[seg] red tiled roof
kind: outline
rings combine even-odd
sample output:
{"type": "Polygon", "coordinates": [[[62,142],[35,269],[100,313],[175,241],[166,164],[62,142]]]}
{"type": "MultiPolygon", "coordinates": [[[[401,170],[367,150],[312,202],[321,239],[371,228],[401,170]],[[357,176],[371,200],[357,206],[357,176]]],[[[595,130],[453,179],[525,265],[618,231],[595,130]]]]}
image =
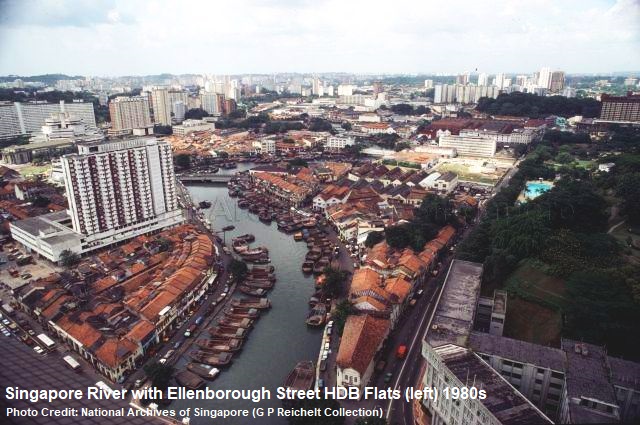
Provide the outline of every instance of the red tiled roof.
{"type": "Polygon", "coordinates": [[[389,329],[390,324],[388,319],[376,318],[369,315],[351,315],[347,319],[344,329],[336,361],[339,367],[343,369],[351,368],[363,375],[373,360],[377,350],[386,336],[389,329]]]}

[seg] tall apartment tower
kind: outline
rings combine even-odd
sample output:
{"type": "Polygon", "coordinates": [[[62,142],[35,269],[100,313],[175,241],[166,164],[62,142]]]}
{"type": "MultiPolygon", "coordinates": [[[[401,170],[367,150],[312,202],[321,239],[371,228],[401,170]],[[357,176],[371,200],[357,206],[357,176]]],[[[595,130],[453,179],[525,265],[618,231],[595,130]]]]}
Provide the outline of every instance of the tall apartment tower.
{"type": "Polygon", "coordinates": [[[478,76],[477,86],[487,86],[489,81],[488,76],[489,78],[488,74],[484,73],[480,73],[478,76]]]}
{"type": "Polygon", "coordinates": [[[551,74],[549,88],[552,93],[557,93],[561,92],[564,88],[565,80],[565,73],[562,71],[553,71],[551,74]]]}
{"type": "Polygon", "coordinates": [[[171,105],[169,93],[168,89],[164,88],[160,88],[158,89],[153,89],[151,94],[152,98],[152,103],[154,119],[154,123],[164,125],[171,125],[171,105]]]}
{"type": "Polygon", "coordinates": [[[545,67],[540,70],[540,72],[538,78],[538,85],[539,87],[549,89],[551,84],[551,72],[550,68],[546,67],[545,67]]]}
{"type": "Polygon", "coordinates": [[[152,138],[138,138],[106,143],[91,143],[78,146],[78,154],[66,155],[61,158],[73,230],[85,236],[82,241],[82,251],[103,247],[152,231],[178,224],[183,221],[181,209],[178,204],[171,149],[169,143],[152,138]]]}
{"type": "Polygon", "coordinates": [[[143,96],[137,96],[133,97],[118,97],[112,100],[109,104],[110,115],[112,126],[109,134],[116,135],[120,135],[129,133],[133,130],[142,128],[147,129],[152,128],[153,124],[151,119],[148,98],[143,96]]]}

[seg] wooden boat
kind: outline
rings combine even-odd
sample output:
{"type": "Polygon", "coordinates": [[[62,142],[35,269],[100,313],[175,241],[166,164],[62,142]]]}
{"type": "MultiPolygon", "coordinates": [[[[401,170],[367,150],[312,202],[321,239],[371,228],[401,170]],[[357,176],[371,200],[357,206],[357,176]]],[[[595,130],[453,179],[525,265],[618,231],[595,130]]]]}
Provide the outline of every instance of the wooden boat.
{"type": "Polygon", "coordinates": [[[314,261],[314,262],[320,259],[322,255],[322,252],[319,250],[313,249],[306,254],[305,259],[308,261],[314,261]]]}
{"type": "Polygon", "coordinates": [[[288,375],[285,380],[284,386],[293,390],[302,390],[306,391],[312,389],[313,387],[315,376],[315,368],[312,361],[303,361],[298,363],[292,371],[288,375]]]}
{"type": "Polygon", "coordinates": [[[179,385],[189,389],[197,389],[204,385],[205,383],[199,376],[187,370],[184,370],[176,373],[175,378],[179,385]]]}
{"type": "Polygon", "coordinates": [[[232,306],[224,310],[224,312],[227,317],[238,318],[247,318],[254,319],[258,318],[260,314],[259,310],[251,308],[241,308],[232,306]]]}
{"type": "Polygon", "coordinates": [[[302,232],[298,232],[294,234],[294,240],[297,241],[301,241],[303,238],[303,234],[302,232]]]}
{"type": "Polygon", "coordinates": [[[218,320],[218,323],[222,325],[233,326],[241,328],[250,329],[253,325],[253,320],[245,318],[243,319],[236,319],[228,317],[222,317],[222,318],[218,320]]]}
{"type": "Polygon", "coordinates": [[[244,286],[255,289],[263,289],[267,290],[272,289],[275,284],[275,282],[263,280],[246,280],[243,282],[243,286],[244,286]]]}
{"type": "Polygon", "coordinates": [[[248,243],[256,241],[255,240],[255,236],[252,234],[243,234],[232,239],[232,242],[239,241],[243,241],[244,243],[248,243]]]}
{"type": "Polygon", "coordinates": [[[302,265],[302,271],[305,273],[312,273],[313,269],[314,263],[313,261],[304,261],[302,265]]]}
{"type": "Polygon", "coordinates": [[[323,325],[326,319],[326,306],[322,303],[316,303],[313,308],[308,314],[305,322],[309,326],[315,327],[323,325]]]}
{"type": "Polygon", "coordinates": [[[194,362],[190,362],[187,366],[187,370],[197,375],[202,378],[209,380],[214,380],[218,375],[220,371],[219,369],[214,367],[210,365],[199,363],[194,362]]]}
{"type": "Polygon", "coordinates": [[[242,285],[238,287],[238,290],[244,294],[247,295],[255,297],[262,297],[267,294],[268,290],[269,289],[251,287],[246,285],[242,285]]]}
{"type": "Polygon", "coordinates": [[[210,335],[214,337],[224,338],[228,338],[243,339],[248,334],[248,330],[244,328],[229,326],[222,325],[219,325],[208,328],[210,335]]]}
{"type": "Polygon", "coordinates": [[[247,200],[244,199],[237,202],[239,203],[237,204],[239,208],[244,209],[248,208],[250,204],[247,200]]]}
{"type": "Polygon", "coordinates": [[[259,220],[265,223],[269,223],[270,224],[272,220],[270,214],[266,212],[260,212],[258,216],[259,220]]]}
{"type": "Polygon", "coordinates": [[[257,272],[263,272],[272,273],[275,271],[275,267],[272,265],[268,265],[270,266],[254,266],[250,268],[250,272],[252,273],[257,272]]]}
{"type": "Polygon", "coordinates": [[[210,202],[206,201],[203,201],[199,202],[199,208],[202,209],[210,208],[212,204],[210,202]]]}
{"type": "Polygon", "coordinates": [[[240,350],[242,346],[242,339],[235,338],[231,338],[215,337],[217,338],[205,339],[199,339],[194,343],[200,347],[204,350],[211,350],[219,352],[232,352],[240,350]]]}
{"type": "Polygon", "coordinates": [[[257,264],[266,264],[270,263],[270,259],[268,256],[264,256],[256,259],[250,259],[244,260],[250,262],[257,264]]]}
{"type": "Polygon", "coordinates": [[[230,304],[235,307],[246,308],[253,308],[261,310],[267,309],[271,308],[271,304],[268,298],[261,298],[259,299],[233,299],[230,304]]]}
{"type": "Polygon", "coordinates": [[[191,353],[190,357],[197,362],[213,366],[220,367],[229,365],[231,362],[232,354],[227,352],[213,353],[198,350],[191,353]]]}
{"type": "Polygon", "coordinates": [[[315,274],[319,274],[323,273],[325,269],[329,266],[330,262],[330,261],[324,258],[315,263],[313,269],[313,273],[315,274]]]}
{"type": "Polygon", "coordinates": [[[272,274],[264,272],[251,272],[251,270],[248,274],[247,279],[254,280],[262,280],[266,281],[275,282],[276,278],[275,274],[272,274]]]}

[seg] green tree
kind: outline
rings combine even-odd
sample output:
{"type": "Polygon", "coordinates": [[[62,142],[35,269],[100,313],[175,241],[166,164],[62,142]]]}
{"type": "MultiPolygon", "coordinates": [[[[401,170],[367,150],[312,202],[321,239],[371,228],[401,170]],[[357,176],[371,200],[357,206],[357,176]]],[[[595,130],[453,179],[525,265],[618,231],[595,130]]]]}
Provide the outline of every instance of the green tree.
{"type": "Polygon", "coordinates": [[[308,167],[308,165],[309,165],[307,161],[301,158],[294,158],[286,165],[289,170],[295,167],[308,167]]]}
{"type": "Polygon", "coordinates": [[[640,172],[624,174],[620,177],[616,187],[616,194],[621,200],[621,211],[631,223],[640,223],[640,172]]]}
{"type": "Polygon", "coordinates": [[[354,306],[346,298],[337,304],[333,312],[331,317],[334,322],[334,327],[337,333],[341,336],[343,332],[346,321],[348,316],[354,314],[356,311],[354,306]]]}
{"type": "Polygon", "coordinates": [[[189,109],[185,114],[185,119],[202,119],[202,118],[210,116],[208,112],[201,108],[196,108],[194,109],[189,109]]]}
{"type": "Polygon", "coordinates": [[[31,202],[35,207],[38,207],[42,208],[47,207],[50,203],[50,199],[46,197],[39,195],[38,194],[31,202]]]}
{"type": "Polygon", "coordinates": [[[81,257],[76,253],[70,250],[66,249],[61,252],[59,258],[59,263],[66,268],[70,268],[79,263],[81,257]]]}
{"type": "Polygon", "coordinates": [[[190,155],[186,154],[179,154],[175,156],[175,165],[183,169],[187,169],[190,167],[191,163],[191,159],[190,155]]]}
{"type": "Polygon", "coordinates": [[[247,275],[249,270],[247,265],[244,261],[233,259],[229,266],[229,270],[232,275],[235,282],[241,282],[245,279],[247,275]]]}
{"type": "Polygon", "coordinates": [[[344,292],[346,281],[348,276],[346,271],[331,267],[326,267],[324,271],[325,280],[322,289],[323,293],[328,297],[335,298],[339,296],[344,292]]]}
{"type": "Polygon", "coordinates": [[[167,388],[173,375],[174,369],[172,366],[166,364],[162,364],[154,361],[145,365],[143,369],[147,377],[151,380],[152,386],[159,389],[164,392],[167,388]]]}
{"type": "Polygon", "coordinates": [[[384,232],[370,232],[367,236],[366,241],[365,239],[364,245],[369,248],[373,247],[375,245],[384,240],[384,232]]]}
{"type": "Polygon", "coordinates": [[[346,121],[341,124],[341,126],[342,128],[347,131],[351,131],[352,129],[352,124],[350,122],[346,121]]]}

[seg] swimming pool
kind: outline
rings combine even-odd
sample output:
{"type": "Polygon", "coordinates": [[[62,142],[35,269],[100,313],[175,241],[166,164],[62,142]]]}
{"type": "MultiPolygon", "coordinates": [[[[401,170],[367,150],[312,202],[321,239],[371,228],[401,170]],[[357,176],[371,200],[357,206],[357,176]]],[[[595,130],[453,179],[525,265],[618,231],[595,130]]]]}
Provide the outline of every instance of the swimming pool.
{"type": "Polygon", "coordinates": [[[553,182],[541,181],[530,181],[526,183],[525,188],[523,192],[523,198],[527,200],[531,200],[550,190],[553,186],[553,182]]]}

